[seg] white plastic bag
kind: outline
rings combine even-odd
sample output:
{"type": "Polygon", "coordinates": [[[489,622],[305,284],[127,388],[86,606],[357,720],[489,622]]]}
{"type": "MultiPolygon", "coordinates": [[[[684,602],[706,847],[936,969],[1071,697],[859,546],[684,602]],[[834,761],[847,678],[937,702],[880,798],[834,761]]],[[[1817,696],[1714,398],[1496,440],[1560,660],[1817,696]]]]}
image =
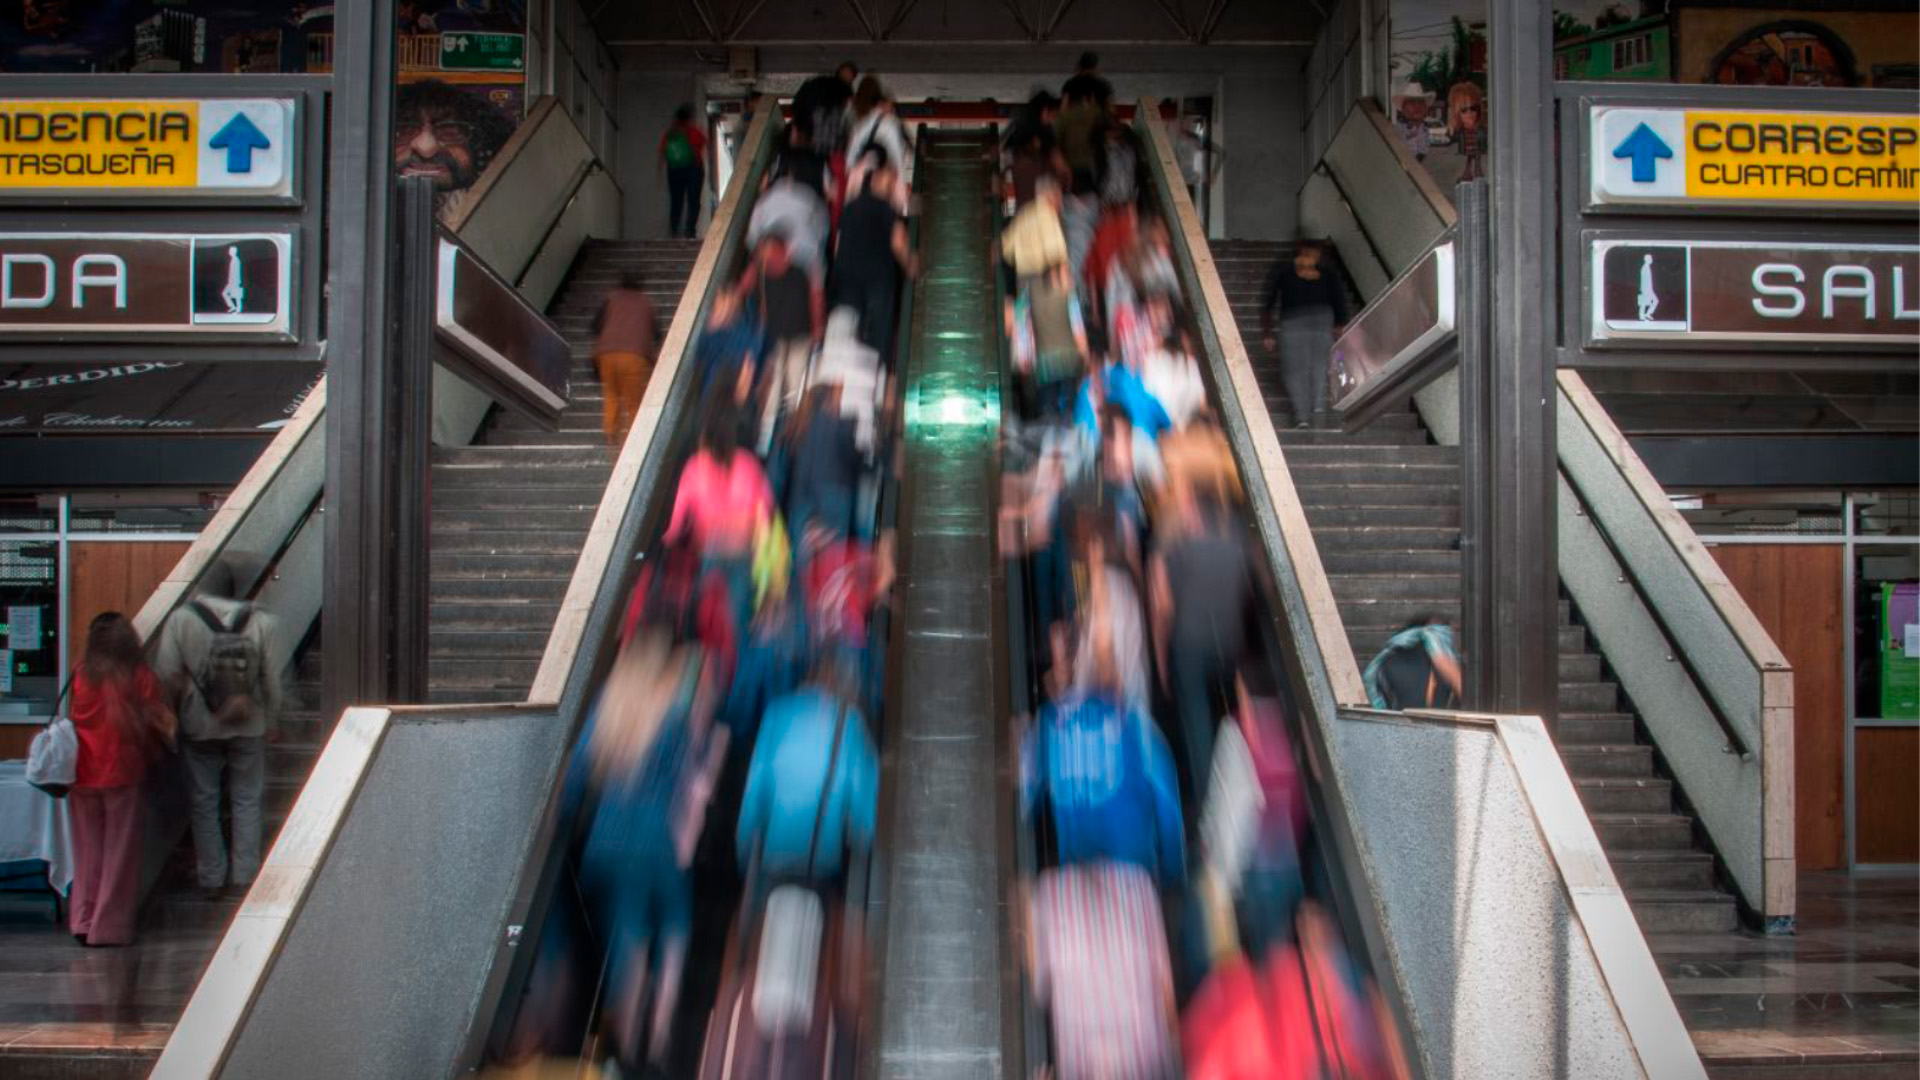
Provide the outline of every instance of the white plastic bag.
{"type": "Polygon", "coordinates": [[[76,779],[77,735],[70,718],[57,717],[31,740],[27,762],[26,778],[29,783],[56,798],[64,797],[76,779]]]}

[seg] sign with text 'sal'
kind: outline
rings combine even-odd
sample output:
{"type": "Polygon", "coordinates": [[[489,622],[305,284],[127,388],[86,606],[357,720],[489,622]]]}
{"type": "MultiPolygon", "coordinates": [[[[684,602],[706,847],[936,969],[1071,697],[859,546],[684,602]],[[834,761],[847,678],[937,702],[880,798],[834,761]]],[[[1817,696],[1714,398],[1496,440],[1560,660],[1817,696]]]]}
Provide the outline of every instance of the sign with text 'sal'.
{"type": "Polygon", "coordinates": [[[1636,105],[1587,105],[1588,143],[1587,206],[1597,210],[1634,207],[1766,209],[1778,213],[1827,208],[1909,215],[1920,209],[1920,117],[1891,113],[1793,112],[1701,107],[1657,107],[1636,105]]]}
{"type": "Polygon", "coordinates": [[[1920,344],[1920,245],[1686,240],[1601,239],[1588,241],[1588,345],[1599,347],[1684,348],[1734,344],[1802,346],[1826,344],[1911,351],[1920,344]]]}
{"type": "Polygon", "coordinates": [[[155,338],[245,340],[282,343],[294,339],[294,235],[287,230],[239,233],[0,232],[0,342],[25,339],[71,342],[151,341],[155,338]]]}
{"type": "Polygon", "coordinates": [[[276,98],[44,98],[0,98],[0,201],[13,202],[82,195],[145,199],[160,197],[223,202],[286,201],[297,196],[299,111],[296,97],[276,98]]]}

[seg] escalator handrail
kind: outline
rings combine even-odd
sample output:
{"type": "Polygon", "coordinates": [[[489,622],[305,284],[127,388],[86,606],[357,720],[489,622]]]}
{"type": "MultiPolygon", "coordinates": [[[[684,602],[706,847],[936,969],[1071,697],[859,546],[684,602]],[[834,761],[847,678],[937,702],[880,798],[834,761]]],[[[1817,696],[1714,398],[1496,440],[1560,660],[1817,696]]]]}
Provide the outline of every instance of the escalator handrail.
{"type": "MultiPolygon", "coordinates": [[[[561,697],[556,689],[545,701],[532,694],[525,704],[352,707],[344,711],[248,894],[191,997],[152,1074],[156,1077],[198,1078],[217,1075],[242,1034],[248,1013],[262,990],[394,721],[406,717],[469,717],[481,714],[552,714],[561,697]]],[[[596,661],[610,659],[611,641],[627,596],[618,586],[631,568],[631,553],[639,548],[643,525],[663,513],[660,475],[682,429],[691,430],[690,409],[668,412],[668,403],[685,401],[692,394],[693,365],[686,359],[720,276],[724,250],[738,245],[746,226],[747,187],[756,183],[770,153],[773,109],[759,113],[747,135],[751,166],[737,170],[699,257],[655,369],[668,375],[651,381],[632,432],[609,481],[552,637],[564,640],[562,650],[550,645],[542,666],[562,662],[568,688],[585,680],[596,661]],[[583,585],[591,590],[584,604],[578,601],[583,585]]],[[[547,822],[528,866],[540,866],[553,830],[547,822]]],[[[577,693],[562,711],[572,716],[576,729],[584,708],[577,693]]],[[[525,872],[514,909],[523,912],[530,902],[525,872]]],[[[486,991],[497,995],[504,976],[490,975],[486,991]]],[[[322,410],[317,396],[309,405],[316,418],[322,410]]],[[[548,686],[561,682],[548,673],[548,686]]]]}

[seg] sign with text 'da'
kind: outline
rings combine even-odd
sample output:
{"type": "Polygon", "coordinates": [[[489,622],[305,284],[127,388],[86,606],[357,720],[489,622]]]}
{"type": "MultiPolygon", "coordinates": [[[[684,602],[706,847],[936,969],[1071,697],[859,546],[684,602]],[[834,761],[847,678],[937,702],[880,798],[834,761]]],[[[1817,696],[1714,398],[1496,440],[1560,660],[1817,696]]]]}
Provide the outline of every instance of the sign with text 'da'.
{"type": "Polygon", "coordinates": [[[53,197],[94,196],[130,201],[159,198],[230,203],[288,201],[298,195],[298,99],[290,98],[0,99],[0,201],[31,202],[53,197]]]}
{"type": "Polygon", "coordinates": [[[1589,241],[1587,343],[1594,347],[1693,348],[1737,344],[1800,347],[1830,345],[1911,350],[1920,344],[1920,245],[1834,244],[1790,242],[1607,239],[1589,241]]]}
{"type": "Polygon", "coordinates": [[[1885,113],[1746,111],[1715,108],[1590,105],[1588,111],[1587,206],[1594,210],[1655,207],[1674,209],[1722,208],[1765,209],[1781,215],[1823,208],[1909,215],[1920,209],[1920,116],[1885,113]]]}
{"type": "Polygon", "coordinates": [[[235,233],[0,232],[0,341],[21,340],[96,342],[207,339],[289,342],[294,338],[293,299],[294,235],[290,231],[235,233]]]}

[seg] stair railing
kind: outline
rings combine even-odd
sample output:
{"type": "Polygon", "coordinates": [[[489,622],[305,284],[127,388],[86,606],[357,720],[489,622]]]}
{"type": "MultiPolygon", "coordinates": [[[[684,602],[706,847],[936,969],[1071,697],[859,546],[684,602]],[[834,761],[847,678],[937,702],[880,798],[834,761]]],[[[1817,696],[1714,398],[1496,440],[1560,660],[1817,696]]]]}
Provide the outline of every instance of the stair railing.
{"type": "Polygon", "coordinates": [[[1375,972],[1394,993],[1415,1069],[1430,1078],[1593,1074],[1704,1079],[1702,1065],[1564,768],[1539,717],[1372,710],[1313,537],[1199,222],[1178,173],[1173,150],[1153,102],[1142,100],[1138,113],[1154,195],[1168,221],[1182,283],[1194,310],[1221,416],[1245,484],[1283,609],[1275,615],[1301,695],[1307,766],[1330,797],[1327,825],[1359,899],[1371,908],[1360,920],[1375,972]]]}

